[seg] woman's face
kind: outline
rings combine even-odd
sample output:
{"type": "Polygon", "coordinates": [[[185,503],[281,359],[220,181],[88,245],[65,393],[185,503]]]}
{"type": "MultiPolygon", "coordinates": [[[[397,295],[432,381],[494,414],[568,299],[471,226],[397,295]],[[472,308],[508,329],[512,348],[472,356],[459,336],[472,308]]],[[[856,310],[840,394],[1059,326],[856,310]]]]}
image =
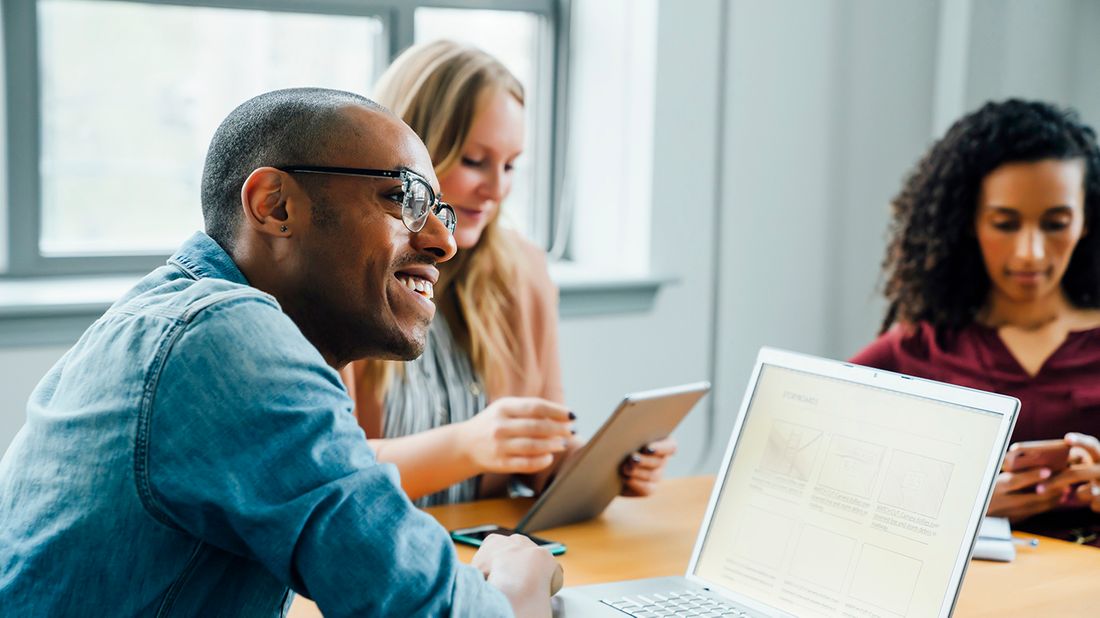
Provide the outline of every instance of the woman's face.
{"type": "Polygon", "coordinates": [[[475,118],[462,149],[459,162],[439,178],[443,199],[454,207],[457,217],[457,224],[454,236],[458,249],[467,249],[476,245],[484,229],[496,215],[502,202],[511,190],[514,160],[521,154],[524,141],[524,110],[522,104],[510,94],[499,91],[488,96],[475,118]]]}
{"type": "Polygon", "coordinates": [[[976,235],[994,291],[1014,302],[1037,301],[1061,290],[1061,282],[1075,247],[1084,233],[1084,162],[1079,159],[1063,160],[1046,159],[1035,162],[1003,164],[983,178],[976,217],[976,235]]]}

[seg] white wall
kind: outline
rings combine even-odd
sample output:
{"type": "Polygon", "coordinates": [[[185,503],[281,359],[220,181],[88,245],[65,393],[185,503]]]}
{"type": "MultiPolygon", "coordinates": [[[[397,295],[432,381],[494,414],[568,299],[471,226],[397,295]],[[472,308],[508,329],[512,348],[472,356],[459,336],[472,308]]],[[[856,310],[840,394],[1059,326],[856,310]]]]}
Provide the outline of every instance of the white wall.
{"type": "MultiPolygon", "coordinates": [[[[717,191],[719,68],[721,57],[721,3],[717,0],[693,1],[691,11],[684,11],[679,3],[661,2],[658,15],[653,175],[636,181],[652,183],[651,264],[652,272],[675,279],[675,283],[661,290],[651,313],[567,319],[561,325],[562,368],[567,399],[579,417],[579,429],[591,436],[625,393],[711,378],[714,255],[713,244],[717,191]]],[[[694,472],[702,454],[699,449],[707,434],[709,402],[705,401],[686,419],[675,435],[685,447],[670,469],[674,475],[694,472]]],[[[600,208],[600,204],[580,201],[578,207],[600,208]]]]}
{"type": "Polygon", "coordinates": [[[902,179],[932,140],[939,19],[938,5],[934,2],[881,3],[870,0],[841,3],[835,36],[838,53],[833,54],[833,68],[838,86],[834,94],[834,125],[830,149],[832,188],[828,212],[831,240],[828,333],[825,350],[826,355],[848,358],[875,336],[886,307],[877,287],[890,213],[889,203],[901,187],[902,179]]]}
{"type": "Polygon", "coordinates": [[[972,12],[966,100],[968,109],[976,107],[986,100],[1010,97],[1037,98],[1075,107],[1094,128],[1100,123],[1100,85],[1095,77],[1100,54],[1100,4],[1092,0],[1051,0],[1040,2],[1029,0],[970,0],[972,12]]]}
{"type": "MultiPolygon", "coordinates": [[[[722,204],[718,224],[721,234],[718,265],[719,299],[715,335],[718,343],[714,407],[718,443],[730,432],[758,348],[763,345],[786,347],[810,353],[824,353],[827,345],[826,305],[831,278],[827,263],[831,226],[826,208],[831,190],[829,162],[835,81],[830,67],[835,11],[831,3],[733,1],[725,23],[728,27],[724,92],[724,123],[721,177],[722,204]]],[[[709,454],[709,467],[716,467],[722,448],[713,448],[709,454]]]]}

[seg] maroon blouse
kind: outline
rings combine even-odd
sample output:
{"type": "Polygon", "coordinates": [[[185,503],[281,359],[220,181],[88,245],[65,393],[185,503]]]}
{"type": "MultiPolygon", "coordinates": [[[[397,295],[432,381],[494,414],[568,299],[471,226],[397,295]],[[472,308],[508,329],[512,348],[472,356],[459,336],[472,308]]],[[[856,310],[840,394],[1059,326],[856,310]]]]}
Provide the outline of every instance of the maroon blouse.
{"type": "MultiPolygon", "coordinates": [[[[913,330],[894,327],[852,358],[854,363],[906,374],[1016,396],[1021,402],[1021,408],[1011,441],[1062,438],[1067,432],[1074,431],[1100,437],[1100,328],[1069,333],[1065,341],[1045,362],[1035,376],[1030,376],[1014,358],[995,329],[973,323],[943,345],[937,343],[933,326],[923,323],[913,330]]],[[[1074,508],[1043,513],[1013,526],[1019,529],[1100,547],[1100,518],[1088,509],[1074,508]]]]}
{"type": "Polygon", "coordinates": [[[924,322],[911,331],[896,326],[854,356],[851,361],[857,364],[1014,396],[1022,402],[1012,441],[1062,438],[1067,432],[1074,431],[1100,437],[1100,328],[1069,333],[1065,341],[1045,362],[1035,376],[1030,376],[1014,358],[995,329],[976,324],[966,327],[944,346],[937,344],[933,327],[924,322]]]}

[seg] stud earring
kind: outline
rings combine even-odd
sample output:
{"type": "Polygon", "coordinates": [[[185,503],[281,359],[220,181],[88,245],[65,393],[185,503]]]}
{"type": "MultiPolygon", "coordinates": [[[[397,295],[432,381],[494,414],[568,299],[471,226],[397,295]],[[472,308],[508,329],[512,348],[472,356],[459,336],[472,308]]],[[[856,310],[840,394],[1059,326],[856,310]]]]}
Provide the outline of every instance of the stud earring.
{"type": "Polygon", "coordinates": [[[283,225],[279,227],[280,232],[284,233],[288,231],[288,227],[285,225],[283,225]]]}

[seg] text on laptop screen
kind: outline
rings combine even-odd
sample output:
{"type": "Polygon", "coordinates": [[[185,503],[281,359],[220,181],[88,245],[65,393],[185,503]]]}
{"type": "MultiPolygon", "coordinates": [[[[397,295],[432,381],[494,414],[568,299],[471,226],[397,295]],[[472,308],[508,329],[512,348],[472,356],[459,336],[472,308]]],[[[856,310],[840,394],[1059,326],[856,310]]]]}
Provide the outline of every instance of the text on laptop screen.
{"type": "Polygon", "coordinates": [[[801,616],[933,616],[939,613],[961,547],[970,545],[966,530],[1001,422],[1000,415],[898,392],[764,364],[762,368],[693,574],[730,590],[801,616]]]}

